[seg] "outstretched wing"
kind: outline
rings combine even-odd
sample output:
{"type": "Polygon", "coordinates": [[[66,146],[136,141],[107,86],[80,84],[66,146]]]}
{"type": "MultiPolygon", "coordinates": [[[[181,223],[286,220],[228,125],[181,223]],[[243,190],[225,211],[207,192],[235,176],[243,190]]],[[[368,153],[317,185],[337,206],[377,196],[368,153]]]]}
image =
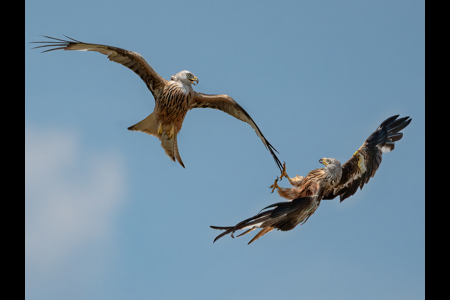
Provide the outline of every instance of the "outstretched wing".
{"type": "Polygon", "coordinates": [[[322,199],[333,199],[340,194],[340,202],[351,196],[357,191],[358,187],[362,188],[375,174],[382,160],[382,154],[393,150],[395,146],[395,142],[401,139],[403,135],[400,131],[410,124],[412,119],[408,117],[397,119],[399,115],[395,115],[385,120],[369,137],[364,143],[342,167],[343,171],[340,183],[327,194],[322,199]]]}
{"type": "Polygon", "coordinates": [[[282,170],[282,164],[274,152],[278,152],[267,140],[262,133],[256,124],[247,112],[231,97],[227,95],[213,95],[194,92],[194,97],[189,109],[198,108],[211,108],[220,110],[240,120],[249,124],[255,131],[258,136],[262,141],[267,149],[269,150],[279,169],[282,170]]]}
{"type": "Polygon", "coordinates": [[[53,37],[43,36],[54,41],[32,42],[33,43],[39,43],[44,44],[33,48],[53,47],[42,52],[46,52],[61,49],[66,50],[95,51],[108,56],[109,60],[119,63],[127,67],[140,76],[156,99],[160,95],[167,81],[158,74],[145,60],[142,56],[137,53],[120,48],[106,45],[85,43],[76,40],[66,36],[69,40],[58,39],[53,37]]]}
{"type": "Polygon", "coordinates": [[[286,202],[281,202],[270,205],[262,209],[260,213],[252,217],[240,222],[234,226],[225,227],[215,226],[210,226],[211,228],[221,230],[227,230],[215,238],[214,242],[225,235],[231,234],[232,238],[235,231],[247,229],[248,230],[238,236],[246,234],[258,228],[263,228],[255,237],[250,240],[249,244],[256,240],[265,234],[275,229],[283,231],[288,231],[293,229],[299,224],[307,221],[309,217],[313,214],[320,204],[316,196],[312,197],[302,197],[286,202]],[[266,210],[266,209],[271,208],[273,209],[266,210]]]}

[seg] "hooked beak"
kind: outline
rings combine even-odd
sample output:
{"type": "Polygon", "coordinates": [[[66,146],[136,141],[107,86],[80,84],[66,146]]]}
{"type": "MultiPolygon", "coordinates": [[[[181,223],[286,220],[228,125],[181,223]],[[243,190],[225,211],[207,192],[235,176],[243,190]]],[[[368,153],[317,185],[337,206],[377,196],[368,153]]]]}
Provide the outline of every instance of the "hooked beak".
{"type": "Polygon", "coordinates": [[[319,160],[319,164],[320,163],[324,165],[326,166],[329,164],[326,162],[326,158],[322,158],[319,160]]]}
{"type": "Polygon", "coordinates": [[[197,77],[192,78],[194,79],[190,79],[190,81],[193,82],[191,83],[195,85],[199,83],[199,81],[197,77]],[[194,83],[195,82],[197,83],[194,83]]]}

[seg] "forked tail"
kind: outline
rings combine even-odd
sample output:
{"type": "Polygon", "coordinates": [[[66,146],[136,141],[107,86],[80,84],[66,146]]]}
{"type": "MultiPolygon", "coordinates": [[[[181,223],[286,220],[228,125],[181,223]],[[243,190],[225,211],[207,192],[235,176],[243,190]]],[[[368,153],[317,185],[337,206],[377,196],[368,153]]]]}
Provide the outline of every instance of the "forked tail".
{"type": "Polygon", "coordinates": [[[178,161],[184,169],[185,167],[178,150],[177,139],[177,134],[176,131],[172,137],[168,140],[167,133],[164,129],[161,135],[158,132],[158,124],[155,117],[154,112],[147,117],[133,126],[128,127],[128,130],[135,131],[140,131],[157,137],[161,140],[161,145],[164,149],[166,154],[170,157],[172,161],[178,161]]]}

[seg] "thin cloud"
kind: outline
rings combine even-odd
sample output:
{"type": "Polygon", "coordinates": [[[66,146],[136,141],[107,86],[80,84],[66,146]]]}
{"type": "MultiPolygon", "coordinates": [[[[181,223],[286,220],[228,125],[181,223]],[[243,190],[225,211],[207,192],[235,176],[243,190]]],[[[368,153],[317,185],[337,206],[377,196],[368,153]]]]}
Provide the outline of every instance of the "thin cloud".
{"type": "Polygon", "coordinates": [[[25,167],[26,213],[25,250],[27,268],[43,271],[55,269],[64,264],[80,251],[93,243],[97,245],[110,241],[114,227],[114,222],[123,199],[125,186],[122,163],[119,155],[108,151],[98,152],[84,149],[76,134],[72,131],[48,128],[44,129],[33,126],[26,126],[25,167]]]}

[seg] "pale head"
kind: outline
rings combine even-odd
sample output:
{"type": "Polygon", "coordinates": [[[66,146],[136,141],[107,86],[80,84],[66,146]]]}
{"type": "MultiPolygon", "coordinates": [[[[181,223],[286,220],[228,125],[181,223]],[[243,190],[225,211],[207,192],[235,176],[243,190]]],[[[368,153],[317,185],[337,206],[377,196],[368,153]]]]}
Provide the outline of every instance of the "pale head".
{"type": "Polygon", "coordinates": [[[323,158],[318,161],[326,166],[324,168],[329,175],[327,177],[330,182],[331,186],[336,184],[341,180],[342,172],[342,167],[340,161],[334,158],[323,158]]]}
{"type": "Polygon", "coordinates": [[[172,76],[171,79],[173,81],[178,81],[184,84],[192,84],[196,85],[197,82],[197,85],[199,81],[197,77],[192,73],[186,70],[184,70],[172,76]]]}
{"type": "Polygon", "coordinates": [[[319,163],[321,163],[326,166],[330,165],[334,165],[341,166],[341,165],[340,161],[334,158],[321,158],[319,161],[319,163]]]}

